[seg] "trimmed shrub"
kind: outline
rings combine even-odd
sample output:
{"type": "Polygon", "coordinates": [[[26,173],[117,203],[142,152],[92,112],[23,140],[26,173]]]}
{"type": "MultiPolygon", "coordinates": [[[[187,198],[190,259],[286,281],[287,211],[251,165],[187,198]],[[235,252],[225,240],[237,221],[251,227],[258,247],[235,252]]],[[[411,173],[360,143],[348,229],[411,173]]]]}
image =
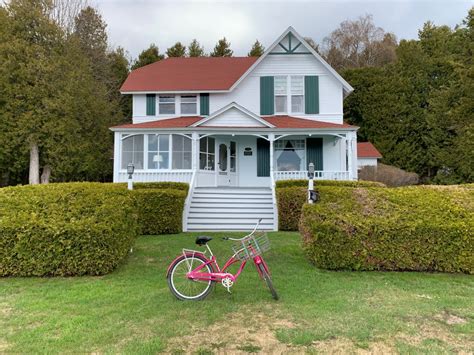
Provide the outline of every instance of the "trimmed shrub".
{"type": "Polygon", "coordinates": [[[132,191],[137,201],[139,219],[139,223],[141,227],[141,234],[161,234],[178,233],[182,231],[182,218],[185,200],[187,195],[187,191],[168,189],[163,190],[153,189],[137,189],[132,191]]]}
{"type": "Polygon", "coordinates": [[[303,206],[307,198],[307,188],[301,187],[285,187],[281,188],[277,188],[276,193],[279,219],[278,222],[280,231],[297,231],[300,218],[303,206]]]}
{"type": "Polygon", "coordinates": [[[321,201],[316,204],[304,206],[300,224],[304,248],[310,260],[318,267],[336,270],[397,270],[455,272],[474,273],[474,190],[460,187],[443,187],[418,186],[389,189],[385,188],[362,188],[320,187],[321,201]]]}
{"type": "MultiPolygon", "coordinates": [[[[373,181],[355,181],[333,180],[314,180],[314,185],[316,188],[320,186],[330,186],[353,187],[382,187],[386,186],[382,183],[373,181]]],[[[291,187],[303,187],[308,188],[308,180],[304,179],[298,179],[296,180],[280,180],[276,182],[276,188],[291,187]]]]}
{"type": "Polygon", "coordinates": [[[43,185],[11,187],[0,189],[0,276],[50,276],[101,275],[110,272],[125,258],[139,232],[137,220],[136,203],[133,195],[110,184],[90,183],[63,183],[43,185]]]}

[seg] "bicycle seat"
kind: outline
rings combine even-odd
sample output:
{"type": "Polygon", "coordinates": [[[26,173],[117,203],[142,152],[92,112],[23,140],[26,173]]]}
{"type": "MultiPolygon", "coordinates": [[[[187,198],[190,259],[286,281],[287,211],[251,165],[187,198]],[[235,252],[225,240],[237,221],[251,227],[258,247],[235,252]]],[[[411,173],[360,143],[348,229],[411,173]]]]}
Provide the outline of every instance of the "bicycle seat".
{"type": "Polygon", "coordinates": [[[196,244],[200,246],[206,245],[206,243],[212,240],[212,238],[208,236],[198,236],[196,239],[196,244]]]}

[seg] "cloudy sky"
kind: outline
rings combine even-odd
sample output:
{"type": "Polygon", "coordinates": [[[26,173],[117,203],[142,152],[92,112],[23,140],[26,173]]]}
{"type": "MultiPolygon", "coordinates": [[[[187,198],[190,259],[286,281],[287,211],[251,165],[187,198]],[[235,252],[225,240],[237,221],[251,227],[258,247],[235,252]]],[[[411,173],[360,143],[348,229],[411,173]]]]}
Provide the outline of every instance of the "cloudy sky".
{"type": "Polygon", "coordinates": [[[319,42],[345,19],[352,19],[364,14],[372,14],[376,25],[396,34],[398,38],[417,38],[417,32],[428,19],[436,24],[457,25],[467,15],[468,9],[474,5],[474,0],[407,0],[389,1],[383,0],[361,1],[357,0],[293,1],[236,0],[232,1],[166,0],[92,0],[93,4],[97,5],[107,22],[110,41],[115,46],[122,46],[134,57],[151,43],[158,44],[161,53],[177,41],[187,44],[195,37],[205,48],[206,52],[211,51],[218,39],[227,36],[235,55],[246,55],[255,39],[259,39],[265,46],[269,45],[291,24],[301,35],[311,37],[319,42]]]}

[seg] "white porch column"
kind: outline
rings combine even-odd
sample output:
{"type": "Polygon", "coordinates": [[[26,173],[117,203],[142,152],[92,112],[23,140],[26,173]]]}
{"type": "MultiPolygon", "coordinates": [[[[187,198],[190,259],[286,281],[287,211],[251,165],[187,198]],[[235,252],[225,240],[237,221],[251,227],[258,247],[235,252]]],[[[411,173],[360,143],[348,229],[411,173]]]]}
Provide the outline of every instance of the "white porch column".
{"type": "Polygon", "coordinates": [[[275,137],[273,133],[269,133],[268,137],[270,144],[270,172],[272,179],[271,179],[273,182],[274,174],[274,146],[274,141],[275,137]]]}
{"type": "Polygon", "coordinates": [[[357,143],[356,145],[357,139],[356,132],[348,132],[346,135],[347,145],[348,159],[348,163],[349,179],[352,180],[356,180],[357,178],[357,143]]]}
{"type": "Polygon", "coordinates": [[[199,143],[200,143],[199,139],[199,135],[197,132],[193,132],[192,135],[192,155],[193,153],[192,160],[192,169],[193,171],[197,171],[199,167],[199,143]]]}
{"type": "Polygon", "coordinates": [[[352,163],[353,172],[352,176],[353,180],[358,180],[358,174],[357,155],[358,157],[357,150],[357,133],[358,132],[354,131],[352,133],[353,138],[352,142],[353,148],[353,165],[352,163]]]}
{"type": "Polygon", "coordinates": [[[347,132],[349,133],[346,133],[347,155],[348,166],[347,169],[349,173],[349,179],[351,180],[353,179],[352,174],[352,162],[353,164],[352,157],[353,152],[352,149],[352,136],[351,132],[347,132]]]}
{"type": "Polygon", "coordinates": [[[119,173],[121,162],[121,133],[119,132],[114,132],[114,151],[113,172],[113,181],[114,183],[119,182],[119,173]]]}

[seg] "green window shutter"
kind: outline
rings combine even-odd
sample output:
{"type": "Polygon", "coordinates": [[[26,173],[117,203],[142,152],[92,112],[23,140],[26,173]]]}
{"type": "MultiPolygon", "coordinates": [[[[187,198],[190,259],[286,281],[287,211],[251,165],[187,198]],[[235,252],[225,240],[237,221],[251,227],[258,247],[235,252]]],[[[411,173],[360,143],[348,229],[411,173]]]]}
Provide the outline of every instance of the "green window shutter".
{"type": "Polygon", "coordinates": [[[305,76],[305,114],[319,114],[319,76],[305,76]]]}
{"type": "Polygon", "coordinates": [[[257,177],[270,177],[270,145],[269,141],[261,138],[257,138],[257,177]]]}
{"type": "Polygon", "coordinates": [[[200,96],[200,115],[205,116],[209,115],[209,93],[201,93],[200,96]]]}
{"type": "Polygon", "coordinates": [[[154,94],[147,94],[146,97],[146,115],[149,116],[154,116],[156,113],[156,95],[154,94]]]}
{"type": "Polygon", "coordinates": [[[260,115],[274,115],[274,76],[266,76],[264,77],[260,77],[260,115]]]}
{"type": "Polygon", "coordinates": [[[315,170],[319,171],[323,171],[323,138],[307,138],[306,143],[306,165],[307,163],[306,170],[311,162],[315,165],[315,170]]]}

